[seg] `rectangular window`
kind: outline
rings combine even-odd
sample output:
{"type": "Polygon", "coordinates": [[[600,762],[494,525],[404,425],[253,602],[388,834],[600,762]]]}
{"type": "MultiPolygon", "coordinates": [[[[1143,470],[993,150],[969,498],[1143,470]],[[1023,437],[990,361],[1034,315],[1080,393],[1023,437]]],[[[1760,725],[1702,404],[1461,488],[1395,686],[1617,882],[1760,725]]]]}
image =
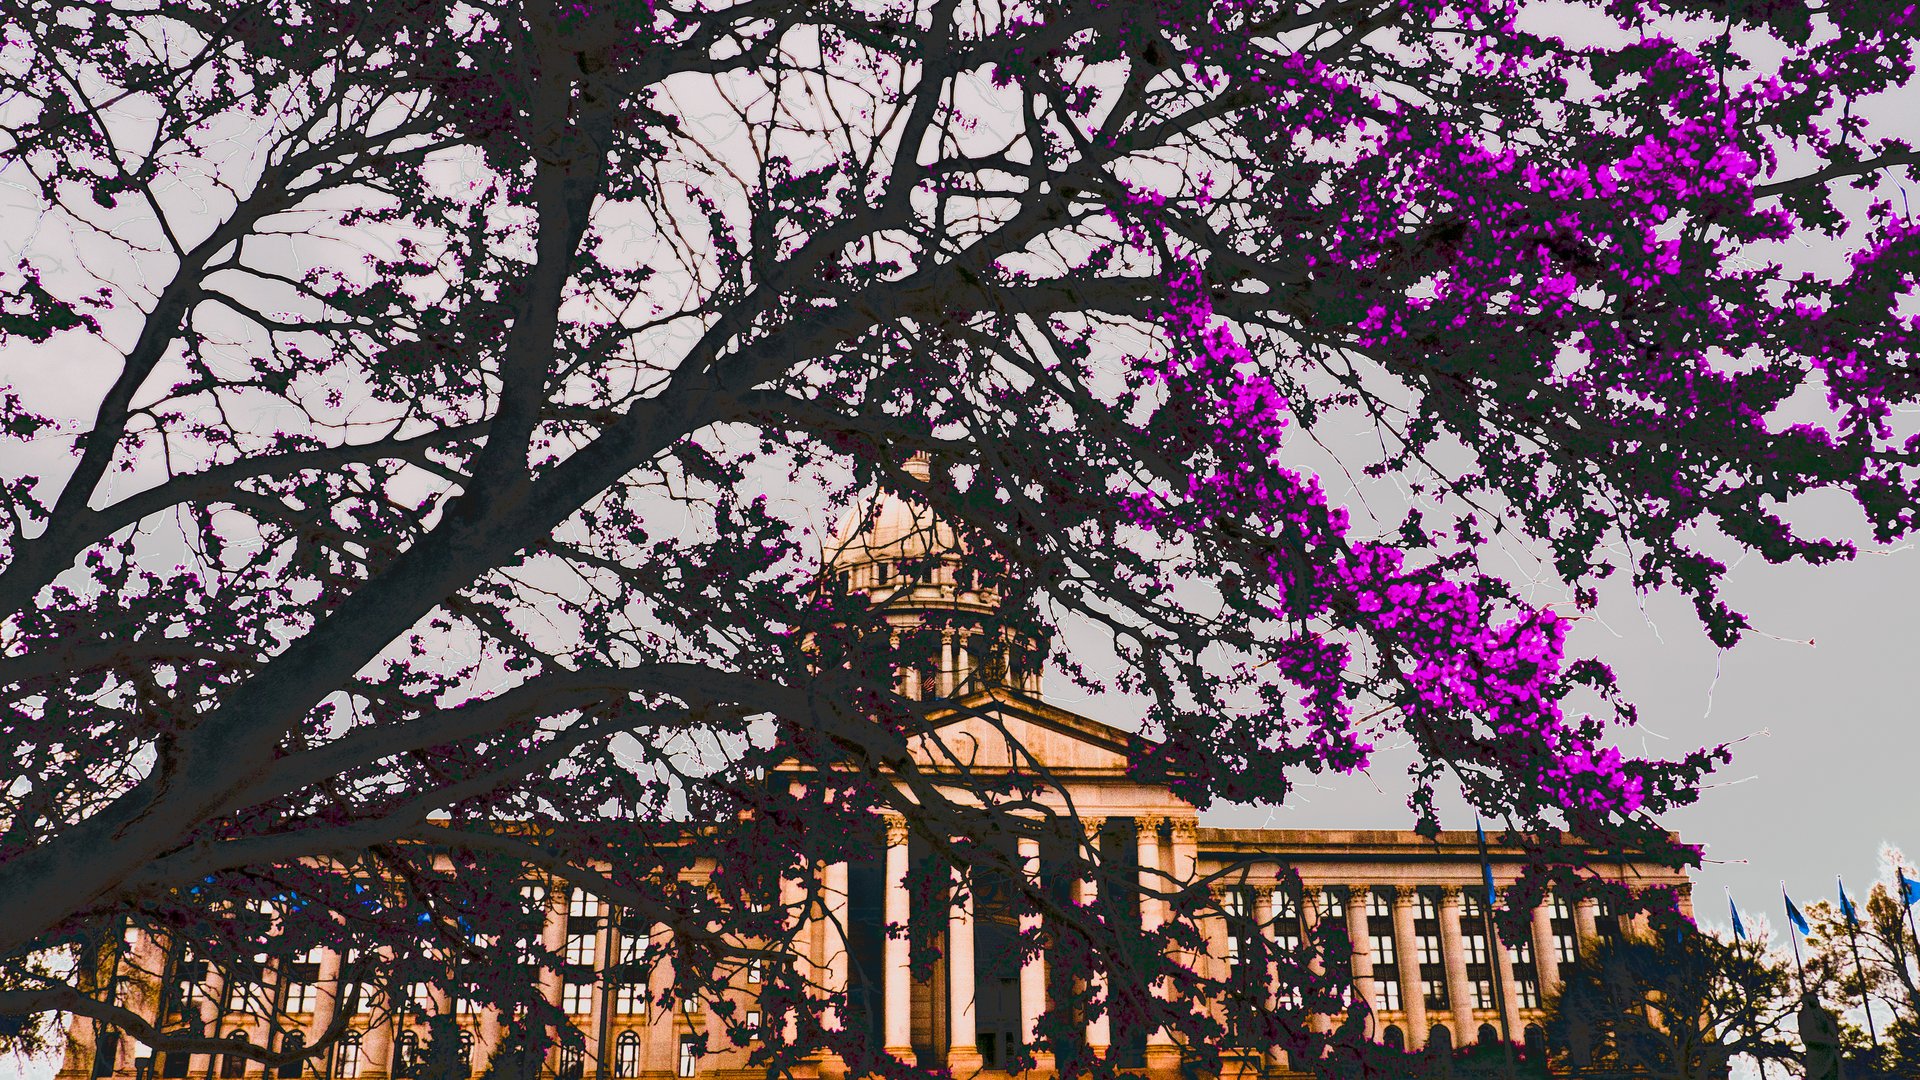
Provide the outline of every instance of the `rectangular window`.
{"type": "Polygon", "coordinates": [[[1423,966],[1443,963],[1441,941],[1437,935],[1422,935],[1416,938],[1419,952],[1419,961],[1423,966]]]}
{"type": "Polygon", "coordinates": [[[315,982],[304,980],[296,972],[287,984],[284,1008],[289,1013],[308,1013],[312,1011],[317,995],[317,986],[315,982]]]}
{"type": "Polygon", "coordinates": [[[1370,935],[1372,950],[1372,955],[1376,965],[1392,966],[1397,964],[1397,957],[1394,947],[1394,940],[1391,933],[1375,933],[1370,935]]]}
{"type": "Polygon", "coordinates": [[[1391,902],[1383,891],[1375,889],[1369,889],[1367,896],[1368,914],[1370,919],[1377,919],[1390,920],[1392,915],[1391,902]]]}
{"type": "Polygon", "coordinates": [[[745,1013],[744,1027],[749,1033],[758,1034],[760,1029],[761,1013],[756,1010],[750,1010],[745,1013]]]}
{"type": "Polygon", "coordinates": [[[409,993],[409,1000],[411,1007],[426,1015],[434,1015],[435,1009],[431,986],[426,981],[412,983],[409,993]]]}
{"type": "Polygon", "coordinates": [[[648,945],[648,935],[644,932],[621,931],[618,962],[623,963],[636,963],[642,960],[648,945]]]}
{"type": "Polygon", "coordinates": [[[684,1078],[696,1076],[696,1068],[699,1055],[698,1043],[695,1037],[683,1036],[679,1041],[677,1076],[684,1078]]]}
{"type": "Polygon", "coordinates": [[[575,888],[570,891],[568,915],[572,919],[598,919],[602,914],[602,903],[599,897],[583,889],[575,888]]]}
{"type": "Polygon", "coordinates": [[[1297,920],[1299,910],[1293,889],[1287,885],[1273,889],[1272,896],[1273,913],[1276,920],[1297,920]]]}
{"type": "Polygon", "coordinates": [[[639,1015],[647,1012],[647,988],[644,984],[622,983],[616,988],[614,1008],[615,1012],[621,1015],[639,1015]]]}
{"type": "Polygon", "coordinates": [[[596,942],[596,934],[590,932],[586,933],[570,933],[566,939],[564,953],[565,962],[576,965],[591,965],[595,962],[596,942]]]}
{"type": "Polygon", "coordinates": [[[1401,1008],[1400,997],[1400,989],[1397,977],[1397,972],[1393,972],[1391,978],[1375,978],[1376,995],[1379,1000],[1378,1007],[1385,1011],[1396,1011],[1401,1008]]]}
{"type": "Polygon", "coordinates": [[[699,1012],[700,1006],[699,1000],[695,997],[688,996],[680,999],[681,1012],[688,1014],[693,1014],[699,1012]]]}
{"type": "Polygon", "coordinates": [[[1479,919],[1482,915],[1482,906],[1481,897],[1478,890],[1469,889],[1462,892],[1461,919],[1479,919]]]}
{"type": "Polygon", "coordinates": [[[1515,982],[1518,1007],[1524,1009],[1537,1009],[1541,1006],[1538,985],[1533,973],[1530,971],[1523,974],[1517,973],[1515,982]]]}
{"type": "Polygon", "coordinates": [[[1336,919],[1344,919],[1346,910],[1346,898],[1331,887],[1324,887],[1319,890],[1318,903],[1318,913],[1323,920],[1336,919]]]}
{"type": "Polygon", "coordinates": [[[1495,1008],[1492,981],[1487,979],[1477,979],[1472,984],[1475,1009],[1491,1009],[1495,1008]]]}
{"type": "Polygon", "coordinates": [[[1240,937],[1234,935],[1228,935],[1225,939],[1225,956],[1230,971],[1239,969],[1241,961],[1240,937]]]}
{"type": "Polygon", "coordinates": [[[746,979],[749,985],[757,985],[763,982],[764,966],[764,961],[758,957],[749,960],[747,968],[746,979]]]}
{"type": "Polygon", "coordinates": [[[1222,913],[1229,918],[1242,918],[1249,914],[1250,907],[1245,890],[1236,887],[1226,889],[1222,897],[1222,913]]]}
{"type": "Polygon", "coordinates": [[[1423,972],[1422,991],[1425,1004],[1428,1009],[1445,1009],[1450,1007],[1445,980],[1423,972]]]}
{"type": "Polygon", "coordinates": [[[572,1015],[583,1015],[591,1013],[594,984],[570,981],[563,984],[562,993],[562,1007],[565,1012],[572,1015]]]}
{"type": "Polygon", "coordinates": [[[1488,957],[1487,940],[1483,934],[1463,934],[1462,941],[1467,963],[1471,965],[1488,965],[1488,957]]]}
{"type": "Polygon", "coordinates": [[[1570,965],[1576,962],[1577,956],[1576,936],[1570,932],[1562,934],[1556,931],[1554,938],[1555,955],[1558,962],[1564,965],[1570,965]]]}

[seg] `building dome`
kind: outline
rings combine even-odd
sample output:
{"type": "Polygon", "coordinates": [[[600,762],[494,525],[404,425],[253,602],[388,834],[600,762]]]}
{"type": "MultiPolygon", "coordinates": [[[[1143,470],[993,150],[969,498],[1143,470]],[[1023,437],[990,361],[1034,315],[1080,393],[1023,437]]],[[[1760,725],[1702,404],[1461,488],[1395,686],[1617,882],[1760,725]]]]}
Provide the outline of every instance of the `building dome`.
{"type": "MultiPolygon", "coordinates": [[[[892,492],[882,492],[875,503],[857,506],[844,517],[825,548],[825,564],[829,574],[885,563],[957,556],[961,546],[952,528],[934,518],[927,506],[914,504],[892,492]]],[[[924,453],[914,455],[902,466],[909,475],[924,483],[930,479],[930,461],[924,453]]]]}
{"type": "MultiPolygon", "coordinates": [[[[895,628],[896,638],[934,612],[988,618],[1000,607],[997,590],[970,580],[963,585],[958,571],[964,549],[954,529],[935,517],[929,507],[884,491],[877,498],[854,507],[835,529],[822,554],[825,579],[846,594],[862,596],[884,612],[884,620],[895,628]]],[[[947,629],[936,657],[903,658],[902,690],[911,697],[942,696],[985,688],[986,682],[1005,683],[1038,694],[1039,676],[1036,648],[1030,644],[1012,648],[1012,640],[992,641],[979,629],[947,629]]],[[[930,458],[919,452],[904,462],[904,471],[923,484],[931,478],[930,458]]]]}

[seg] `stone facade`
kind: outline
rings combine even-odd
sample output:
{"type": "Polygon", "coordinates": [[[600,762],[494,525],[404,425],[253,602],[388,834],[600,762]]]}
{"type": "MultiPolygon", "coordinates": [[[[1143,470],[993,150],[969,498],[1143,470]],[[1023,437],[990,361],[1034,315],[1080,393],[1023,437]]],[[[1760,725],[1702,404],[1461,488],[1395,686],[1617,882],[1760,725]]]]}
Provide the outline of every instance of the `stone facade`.
{"type": "MultiPolygon", "coordinates": [[[[1516,1042],[1543,1018],[1538,1004],[1557,982],[1559,966],[1588,940],[1633,929],[1593,906],[1550,903],[1534,910],[1527,939],[1490,948],[1477,905],[1483,886],[1475,833],[1445,831],[1432,841],[1409,832],[1228,829],[1201,826],[1196,811],[1167,792],[1131,781],[1124,767],[1129,734],[1008,690],[997,689],[954,702],[956,720],[939,730],[945,745],[969,747],[976,769],[1007,768],[1010,741],[1036,756],[1057,782],[1051,809],[1064,816],[1071,809],[1104,859],[1129,857],[1143,888],[1159,893],[1210,879],[1222,912],[1246,912],[1262,934],[1300,937],[1323,918],[1343,920],[1354,950],[1347,962],[1354,993],[1374,1003],[1367,1035],[1416,1050],[1439,1036],[1460,1048],[1501,1029],[1501,1009],[1516,1042]]],[[[901,1058],[995,1074],[1014,1044],[1030,1041],[1047,984],[1044,956],[1010,970],[1008,944],[1030,915],[996,923],[975,913],[971,899],[946,911],[945,956],[932,981],[911,980],[904,942],[879,931],[913,917],[903,878],[910,858],[925,858],[900,818],[875,822],[876,853],[870,863],[815,865],[827,904],[801,930],[805,964],[825,986],[866,988],[877,1034],[901,1058]],[[879,976],[857,974],[851,961],[866,947],[879,959],[879,976]]],[[[745,1078],[747,1050],[729,1045],[706,1002],[691,1010],[649,1008],[673,982],[670,964],[655,964],[641,996],[549,975],[541,987],[550,1001],[568,1008],[585,1037],[584,1076],[664,1078],[692,1073],[729,1080],[745,1078]]],[[[547,897],[547,945],[600,971],[664,938],[666,927],[625,925],[591,896],[555,891],[547,897]]],[[[380,1080],[394,1075],[412,1045],[425,1045],[425,1027],[395,1019],[370,1027],[355,1017],[353,1050],[302,1074],[380,1080]]],[[[340,958],[322,950],[297,970],[281,972],[277,993],[316,1038],[333,1018],[340,958]]],[[[1150,1075],[1178,1075],[1173,1045],[1161,1032],[1145,1033],[1143,1046],[1115,1049],[1116,1035],[1102,1016],[1085,1033],[1096,1053],[1133,1053],[1150,1075]]],[[[221,1012],[221,988],[207,983],[193,989],[207,1031],[260,1033],[258,1022],[237,1011],[221,1012]]],[[[488,1058],[502,1028],[495,1014],[456,1012],[478,1069],[488,1058]]],[[[1203,921],[1207,955],[1188,958],[1220,974],[1238,951],[1225,916],[1203,921]]],[[[1687,893],[1685,875],[1632,863],[1609,868],[1638,888],[1667,884],[1687,893]]],[[[61,1080],[82,1080],[93,1059],[90,1024],[78,1022],[61,1080]]],[[[742,970],[731,991],[743,1015],[755,1012],[755,973],[742,970]]],[[[114,1077],[135,1077],[139,1047],[123,1038],[112,1063],[114,1077]]],[[[1043,873],[1039,841],[1024,836],[1011,841],[1027,867],[1043,873]]],[[[184,1073],[197,1078],[224,1075],[221,1061],[195,1054],[184,1073]]],[[[1150,929],[1168,916],[1164,900],[1142,902],[1140,923],[1150,929]]],[[[164,945],[141,937],[134,951],[158,970],[164,945]]],[[[1516,871],[1494,851],[1496,885],[1511,881],[1516,871]]],[[[930,747],[921,749],[927,769],[939,771],[930,747]]],[[[1261,1064],[1284,1074],[1284,1054],[1261,1064]]],[[[433,1000],[434,1011],[458,1010],[459,1003],[433,1000]]],[[[150,989],[135,997],[150,1009],[157,997],[150,989]]],[[[163,1060],[147,1073],[157,1079],[170,1071],[163,1060]]],[[[240,1075],[259,1077],[259,1065],[245,1062],[240,1075]]],[[[696,864],[690,876],[697,881],[712,868],[696,864]]],[[[1339,1014],[1314,1020],[1324,1028],[1339,1022],[1339,1014]]],[[[548,1070],[563,1071],[569,1063],[554,1057],[548,1070]]],[[[836,1063],[821,1061],[822,1075],[833,1076],[836,1063]]]]}
{"type": "MultiPolygon", "coordinates": [[[[1475,834],[1448,831],[1429,841],[1410,832],[1221,829],[1203,826],[1193,805],[1128,776],[1141,737],[1047,704],[1040,696],[1039,649],[962,629],[944,631],[933,654],[901,665],[899,691],[932,707],[933,732],[911,746],[923,776],[956,778],[949,794],[968,803],[982,773],[1045,769],[1048,792],[1030,801],[1027,812],[1079,823],[1073,841],[1105,867],[1136,874],[1145,898],[1131,914],[1148,930],[1170,917],[1165,896],[1204,881],[1214,890],[1216,915],[1201,921],[1207,953],[1182,959],[1222,975],[1240,951],[1235,932],[1302,939],[1320,919],[1343,920],[1353,949],[1342,961],[1355,995],[1372,1003],[1367,1036],[1416,1050],[1441,1037],[1458,1048],[1507,1027],[1516,1041],[1531,1037],[1561,964],[1600,935],[1631,931],[1592,904],[1550,903],[1533,911],[1526,940],[1490,944],[1481,912],[1482,872],[1475,834]],[[959,785],[954,760],[967,761],[973,784],[959,785]]],[[[874,855],[864,862],[812,866],[826,902],[800,928],[801,966],[822,985],[857,990],[876,1039],[900,1059],[994,1074],[1018,1044],[1031,1043],[1049,982],[1044,956],[1023,960],[1012,942],[1037,916],[1007,910],[975,911],[970,889],[944,912],[943,958],[929,981],[910,977],[906,942],[883,931],[915,917],[903,879],[911,860],[930,857],[901,818],[873,822],[874,855]]],[[[621,988],[547,972],[541,991],[570,1014],[586,1040],[583,1059],[549,1059],[547,1071],[608,1078],[700,1076],[745,1080],[748,1050],[730,1045],[709,1003],[653,1008],[674,984],[670,961],[651,965],[644,985],[621,988]]],[[[995,595],[955,573],[953,533],[900,499],[882,499],[870,512],[851,516],[825,553],[827,585],[868,595],[899,638],[926,610],[989,614],[995,595]]],[[[546,945],[598,973],[641,957],[669,931],[619,920],[593,897],[557,890],[546,896],[546,945]]],[[[380,1080],[403,1073],[410,1051],[426,1043],[424,1025],[353,1017],[351,1051],[311,1065],[302,1075],[380,1080]]],[[[323,950],[270,978],[267,991],[305,1027],[309,1046],[328,1025],[341,998],[340,958],[323,950]]],[[[1101,1015],[1086,1025],[1086,1044],[1166,1080],[1179,1075],[1175,1048],[1164,1032],[1118,1031],[1101,1015]]],[[[429,1012],[455,1014],[477,1071],[500,1040],[501,1018],[435,993],[421,1003],[429,1012]]],[[[264,1037],[264,1023],[224,1000],[221,986],[187,980],[205,1031],[264,1037]]],[[[185,1061],[146,1063],[149,1076],[261,1076],[258,1064],[196,1055],[185,1061]]],[[[1033,834],[1001,836],[1009,858],[1044,881],[1061,864],[1033,834]]],[[[90,1021],[75,1023],[61,1080],[88,1078],[96,1056],[90,1021]]],[[[1638,888],[1671,885],[1687,896],[1685,874],[1630,863],[1604,868],[1638,888]]],[[[112,1077],[134,1078],[143,1050],[124,1038],[102,1060],[112,1077]]],[[[743,967],[728,992],[742,1017],[756,1018],[756,972],[743,967]]],[[[160,999],[153,987],[127,982],[119,1000],[151,1017],[160,999]]],[[[141,936],[128,944],[143,968],[164,967],[165,944],[141,936]]],[[[1282,1056],[1242,1064],[1266,1075],[1287,1071],[1282,1056]]],[[[1095,881],[1067,883],[1080,903],[1095,898],[1095,881]]],[[[1495,851],[1494,875],[1502,886],[1516,873],[1495,851]]],[[[823,1059],[815,1067],[830,1080],[845,1069],[823,1059]]],[[[688,876],[697,884],[713,867],[697,863],[688,876]]],[[[1311,1020],[1324,1031],[1342,1019],[1335,1014],[1311,1020]]],[[[924,481],[927,465],[916,459],[906,471],[924,481]]],[[[800,885],[788,881],[790,907],[799,907],[800,885]]]]}

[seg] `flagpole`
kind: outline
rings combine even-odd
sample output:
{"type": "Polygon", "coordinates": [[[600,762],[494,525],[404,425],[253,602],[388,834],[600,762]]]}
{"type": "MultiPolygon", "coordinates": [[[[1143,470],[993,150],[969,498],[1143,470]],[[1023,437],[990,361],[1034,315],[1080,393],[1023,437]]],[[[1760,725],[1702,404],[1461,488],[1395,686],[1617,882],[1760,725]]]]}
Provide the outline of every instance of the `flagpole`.
{"type": "Polygon", "coordinates": [[[1505,994],[1499,969],[1506,964],[1501,942],[1495,931],[1492,912],[1494,900],[1491,868],[1484,831],[1476,815],[1476,829],[1485,885],[1487,893],[1483,916],[1489,949],[1490,974],[1500,1017],[1501,1035],[1508,1080],[1517,1080],[1510,1026],[1507,1017],[1505,994]]]}
{"type": "Polygon", "coordinates": [[[1803,997],[1808,994],[1800,951],[1800,935],[1797,928],[1792,925],[1793,921],[1791,917],[1793,912],[1790,900],[1784,890],[1784,878],[1781,882],[1783,900],[1786,904],[1789,917],[1789,926],[1798,979],[1803,997]]]}
{"type": "Polygon", "coordinates": [[[1863,1005],[1872,1044],[1877,1054],[1879,1048],[1871,1010],[1871,999],[1857,943],[1857,922],[1851,902],[1846,899],[1843,885],[1837,877],[1836,881],[1845,910],[1851,946],[1856,962],[1856,972],[1861,984],[1863,1005]]]}
{"type": "MultiPolygon", "coordinates": [[[[1907,891],[1903,880],[1899,880],[1898,885],[1900,897],[1905,910],[1910,929],[1914,933],[1916,966],[1920,966],[1920,929],[1915,929],[1915,921],[1911,903],[1907,901],[1907,891]]],[[[1896,879],[1904,879],[1904,867],[1896,867],[1896,879]]]]}

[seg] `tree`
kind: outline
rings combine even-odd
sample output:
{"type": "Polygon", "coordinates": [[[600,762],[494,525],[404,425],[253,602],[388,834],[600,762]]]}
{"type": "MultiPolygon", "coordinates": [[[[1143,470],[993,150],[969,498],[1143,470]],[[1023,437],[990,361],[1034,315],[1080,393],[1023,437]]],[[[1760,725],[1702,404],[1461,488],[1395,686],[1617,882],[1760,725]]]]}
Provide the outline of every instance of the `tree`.
{"type": "Polygon", "coordinates": [[[1760,1062],[1796,1063],[1799,1053],[1790,1034],[1800,999],[1789,968],[1763,941],[1731,941],[1684,926],[1677,931],[1601,942],[1562,970],[1563,986],[1548,999],[1547,1037],[1576,1067],[1624,1070],[1629,1074],[1688,1080],[1726,1076],[1732,1059],[1744,1056],[1760,1062]]]}
{"type": "MultiPolygon", "coordinates": [[[[950,856],[988,864],[987,829],[1024,830],[1017,791],[913,775],[904,749],[945,702],[900,693],[898,667],[934,654],[938,617],[908,627],[823,573],[807,506],[858,513],[875,490],[935,513],[955,542],[942,558],[904,567],[994,596],[967,632],[1028,650],[1080,685],[1147,696],[1136,774],[1195,800],[1282,801],[1301,770],[1357,770],[1383,738],[1412,740],[1409,808],[1432,830],[1436,784],[1456,784],[1533,862],[1508,928],[1550,879],[1576,888],[1591,852],[1697,860],[1658,824],[1729,751],[1639,761],[1607,746],[1609,713],[1632,721],[1604,663],[1568,653],[1568,621],[1480,558],[1494,547],[1532,557],[1583,608],[1612,573],[1691,596],[1712,639],[1731,646],[1746,622],[1720,599],[1718,544],[1776,561],[1849,558],[1850,543],[1800,534],[1780,507],[1827,491],[1855,500],[1876,542],[1914,529],[1914,455],[1893,411],[1912,402],[1914,229],[1887,200],[1916,155],[1872,128],[1867,100],[1908,80],[1915,14],[1903,4],[1660,6],[1676,35],[1573,48],[1492,0],[1295,4],[777,0],[449,3],[444,0],[190,0],[153,6],[0,0],[8,187],[27,247],[8,280],[0,531],[0,735],[14,777],[0,804],[0,1013],[78,1012],[167,1049],[212,1047],[25,965],[102,939],[122,916],[221,959],[324,942],[546,1021],[522,966],[560,961],[521,935],[520,882],[535,872],[672,927],[683,971],[711,972],[784,938],[779,884],[799,856],[831,859],[885,806],[950,856]],[[1331,505],[1314,446],[1362,421],[1372,444],[1334,447],[1340,474],[1408,485],[1423,504],[1388,516],[1331,505]],[[1111,681],[1073,665],[1057,631],[1079,623],[1111,636],[1124,665],[1111,681]],[[1802,236],[1850,253],[1837,276],[1782,268],[1802,236]],[[728,869],[706,894],[677,880],[697,850],[728,869]],[[689,833],[682,823],[748,817],[758,828],[689,833]],[[759,781],[778,770],[828,778],[802,788],[759,781]]],[[[1202,1021],[1136,986],[1197,982],[1169,950],[1131,949],[1089,924],[1085,954],[1116,969],[1114,1007],[1147,1012],[1210,1053],[1202,1021]]],[[[802,1011],[792,1052],[853,1037],[821,1028],[819,992],[783,968],[767,990],[802,1011]]],[[[1592,1],[1588,14],[1638,25],[1635,4],[1592,1]]],[[[1063,926],[1077,912],[1021,886],[1063,926]]]]}
{"type": "MultiPolygon", "coordinates": [[[[1838,903],[1820,899],[1809,904],[1805,913],[1812,932],[1807,938],[1806,980],[1826,1006],[1847,1015],[1839,1027],[1848,1075],[1910,1075],[1920,1068],[1920,990],[1908,962],[1915,945],[1904,907],[1883,880],[1871,885],[1863,902],[1855,900],[1857,923],[1852,931],[1838,903]],[[1876,1029],[1872,1032],[1852,1018],[1856,1012],[1862,1022],[1870,1000],[1876,1029]]],[[[1885,879],[1892,880],[1896,868],[1909,867],[1901,850],[1885,844],[1879,853],[1885,879]]]]}

